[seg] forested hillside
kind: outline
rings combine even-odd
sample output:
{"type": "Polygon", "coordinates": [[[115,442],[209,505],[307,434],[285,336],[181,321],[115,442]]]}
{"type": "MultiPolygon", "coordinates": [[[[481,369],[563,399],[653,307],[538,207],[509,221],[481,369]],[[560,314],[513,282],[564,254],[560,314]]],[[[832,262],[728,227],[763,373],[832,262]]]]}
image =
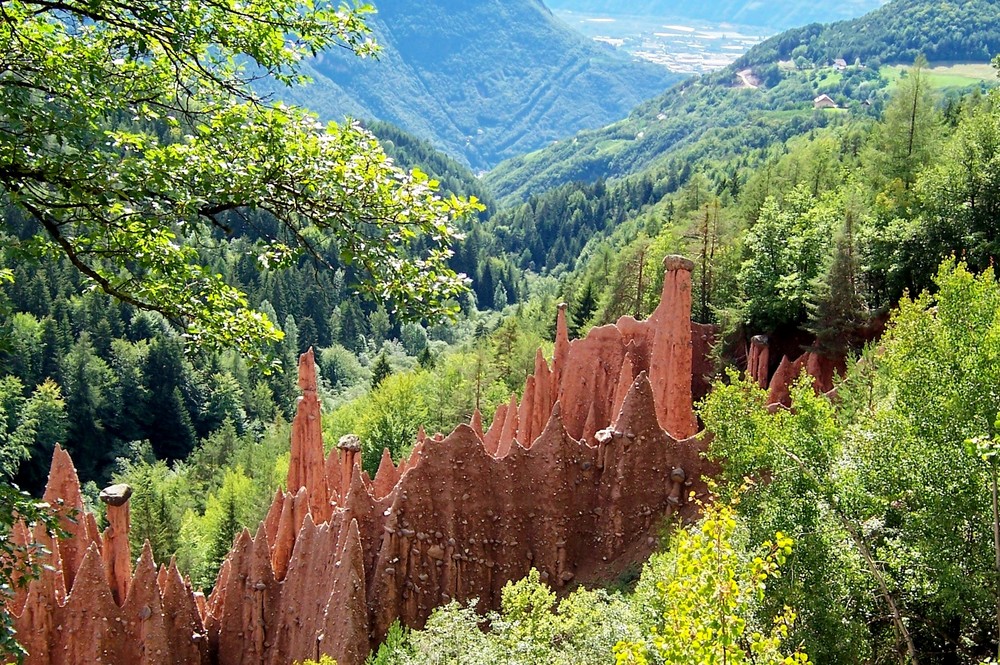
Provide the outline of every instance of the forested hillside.
{"type": "Polygon", "coordinates": [[[678,80],[677,75],[584,38],[556,19],[539,0],[454,2],[442,0],[415,4],[401,0],[378,2],[378,14],[369,20],[382,51],[377,59],[360,60],[331,50],[309,61],[305,69],[315,82],[294,90],[277,89],[276,95],[314,110],[324,119],[340,120],[344,115],[391,122],[479,170],[486,169],[505,158],[536,149],[586,128],[600,127],[627,114],[638,103],[660,93],[678,80]]]}
{"type": "Polygon", "coordinates": [[[862,18],[826,26],[816,25],[790,30],[755,47],[729,68],[684,82],[636,108],[627,118],[601,129],[585,131],[536,152],[507,160],[489,173],[485,180],[501,200],[523,201],[528,195],[570,182],[619,177],[652,168],[662,168],[666,161],[725,156],[734,146],[741,150],[761,147],[777,134],[785,138],[830,120],[830,113],[813,113],[813,98],[825,93],[842,107],[865,113],[878,111],[892,81],[886,70],[879,70],[879,64],[901,62],[910,66],[921,52],[933,61],[951,59],[987,62],[1000,48],[996,21],[997,5],[988,0],[946,5],[916,0],[896,0],[862,18]],[[845,58],[850,65],[841,71],[832,65],[835,58],[845,58]],[[749,87],[737,73],[749,69],[753,87],[749,87]]]}
{"type": "Polygon", "coordinates": [[[988,62],[1000,49],[1000,27],[996,19],[1000,12],[1000,4],[994,0],[975,0],[951,3],[928,2],[920,0],[895,0],[860,18],[827,26],[813,25],[790,30],[757,46],[735,63],[734,67],[759,66],[803,56],[814,62],[828,62],[840,57],[851,64],[857,60],[875,67],[882,63],[911,63],[921,54],[931,62],[948,61],[988,62]]]}
{"type": "Polygon", "coordinates": [[[728,69],[680,84],[667,93],[636,108],[628,118],[601,129],[585,131],[542,150],[505,161],[487,175],[485,181],[500,199],[512,205],[534,193],[577,181],[590,182],[636,174],[648,170],[662,172],[702,158],[719,158],[767,146],[776,138],[786,138],[828,123],[835,119],[831,114],[812,112],[813,98],[821,92],[832,95],[844,104],[880,97],[879,92],[886,85],[875,70],[856,70],[829,82],[810,72],[783,73],[773,66],[759,72],[766,87],[751,89],[738,87],[735,72],[728,69]]]}
{"type": "Polygon", "coordinates": [[[884,4],[888,0],[848,0],[836,3],[819,3],[806,0],[780,0],[768,2],[759,2],[751,0],[715,0],[697,3],[680,3],[669,0],[547,0],[546,4],[551,8],[590,13],[621,15],[701,19],[713,22],[762,26],[777,29],[787,29],[811,23],[824,23],[858,17],[884,4]]]}
{"type": "Polygon", "coordinates": [[[847,344],[851,341],[838,326],[862,320],[861,313],[887,312],[906,291],[913,293],[930,288],[937,266],[951,255],[962,256],[975,271],[988,268],[998,252],[992,231],[995,189],[987,183],[995,166],[996,94],[972,93],[946,106],[930,86],[925,72],[914,68],[886,104],[881,120],[844,116],[841,122],[770,146],[749,163],[741,157],[700,163],[679,190],[627,217],[629,221],[594,236],[582,252],[574,270],[562,280],[570,289],[568,301],[592,303],[577,318],[582,323],[605,324],[628,310],[616,305],[625,293],[639,314],[647,314],[658,290],[654,283],[628,286],[617,281],[640,273],[634,261],[653,267],[660,256],[676,251],[698,258],[705,281],[695,286],[700,304],[694,316],[702,320],[747,327],[749,335],[806,328],[828,343],[847,344]],[[836,302],[850,308],[823,313],[836,302]],[[839,290],[850,284],[849,295],[839,290]]]}
{"type": "MultiPolygon", "coordinates": [[[[35,422],[38,432],[21,431],[21,443],[31,449],[31,459],[23,463],[17,477],[26,489],[37,490],[42,486],[54,443],[61,442],[79,458],[81,479],[105,484],[119,462],[143,453],[170,461],[186,459],[199,442],[227,423],[239,436],[251,431],[258,435],[277,417],[289,417],[295,401],[294,376],[287,371],[309,346],[338,349],[349,357],[359,353],[366,364],[378,354],[384,342],[400,335],[402,322],[391,319],[384,303],[356,297],[357,272],[345,265],[332,272],[304,257],[295,266],[278,270],[261,270],[253,250],[260,238],[276,232],[275,222],[261,215],[251,220],[233,216],[226,221],[235,238],[218,240],[207,260],[273,321],[285,336],[273,351],[282,370],[272,372],[231,353],[185,354],[184,341],[167,319],[91,292],[83,294],[85,281],[70,261],[54,261],[41,269],[31,261],[12,267],[12,282],[0,292],[3,321],[3,399],[11,432],[34,416],[18,415],[24,410],[46,409],[53,422],[35,422]],[[138,452],[133,446],[141,441],[156,441],[153,449],[138,452]]],[[[425,143],[387,124],[374,123],[371,127],[392,157],[408,168],[420,167],[440,182],[442,193],[481,197],[488,202],[489,195],[467,169],[425,143]]],[[[8,206],[4,226],[12,239],[28,240],[38,231],[36,222],[8,206]]],[[[513,300],[523,286],[508,268],[501,282],[486,274],[488,283],[504,283],[513,300]]],[[[423,337],[411,347],[414,357],[427,346],[427,331],[418,323],[409,325],[423,337]]],[[[475,254],[467,259],[472,276],[485,258],[475,254]]],[[[349,370],[367,377],[367,371],[352,356],[349,370]]],[[[328,368],[334,389],[340,380],[331,364],[328,368]]],[[[336,265],[337,257],[325,254],[319,260],[336,265]]]]}

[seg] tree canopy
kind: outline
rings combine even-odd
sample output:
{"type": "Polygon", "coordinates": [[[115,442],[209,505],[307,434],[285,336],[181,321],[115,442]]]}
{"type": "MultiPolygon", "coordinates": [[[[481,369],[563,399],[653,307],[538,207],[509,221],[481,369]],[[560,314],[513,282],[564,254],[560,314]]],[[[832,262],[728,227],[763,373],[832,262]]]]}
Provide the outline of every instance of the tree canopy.
{"type": "Polygon", "coordinates": [[[65,255],[93,286],[140,309],[158,311],[182,327],[190,344],[229,345],[260,358],[262,343],[282,335],[265,314],[251,309],[244,294],[206,264],[213,248],[238,230],[256,239],[252,250],[261,267],[282,267],[304,253],[323,264],[349,267],[361,289],[405,313],[438,315],[453,309],[449,299],[465,289],[465,279],[447,267],[456,217],[478,206],[475,202],[437,196],[436,183],[417,170],[407,172],[395,166],[368,132],[355,123],[323,127],[307,111],[260,97],[250,86],[265,76],[291,85],[301,80],[299,62],[323,49],[336,46],[366,57],[378,51],[363,20],[370,6],[332,8],[287,0],[244,3],[141,1],[13,0],[0,7],[0,184],[6,203],[27,214],[28,224],[2,229],[8,262],[65,255]]]}

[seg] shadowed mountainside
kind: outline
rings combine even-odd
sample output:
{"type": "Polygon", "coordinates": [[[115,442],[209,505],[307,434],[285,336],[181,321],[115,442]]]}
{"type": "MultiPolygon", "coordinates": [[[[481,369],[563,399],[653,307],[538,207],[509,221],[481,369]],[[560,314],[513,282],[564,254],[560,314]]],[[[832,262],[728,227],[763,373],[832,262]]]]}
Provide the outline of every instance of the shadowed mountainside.
{"type": "Polygon", "coordinates": [[[557,20],[539,0],[474,0],[433,0],[416,4],[402,0],[381,0],[369,22],[384,50],[379,60],[360,60],[348,53],[332,51],[317,56],[304,68],[315,82],[295,89],[273,88],[276,97],[308,107],[327,120],[340,120],[344,115],[390,122],[481,170],[506,158],[533,150],[585,128],[599,127],[625,116],[635,105],[664,91],[680,78],[664,68],[635,59],[586,38],[557,20]]]}

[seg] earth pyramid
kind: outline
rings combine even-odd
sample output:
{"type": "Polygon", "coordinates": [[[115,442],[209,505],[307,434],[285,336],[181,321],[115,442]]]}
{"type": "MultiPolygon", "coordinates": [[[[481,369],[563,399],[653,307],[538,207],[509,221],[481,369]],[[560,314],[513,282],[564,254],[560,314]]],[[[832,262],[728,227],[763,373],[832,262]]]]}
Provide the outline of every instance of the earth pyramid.
{"type": "MultiPolygon", "coordinates": [[[[238,535],[207,598],[190,586],[172,562],[154,562],[148,546],[134,559],[128,543],[128,492],[119,488],[108,496],[108,528],[101,534],[94,516],[85,510],[73,461],[61,447],[55,450],[45,499],[59,509],[66,536],[57,540],[19,524],[14,533],[18,543],[39,542],[47,547],[42,574],[12,599],[8,607],[32,665],[110,663],[281,665],[329,653],[342,665],[360,665],[396,618],[419,628],[434,608],[452,600],[478,599],[480,610],[498,606],[503,586],[535,568],[553,588],[604,581],[651,554],[659,526],[672,514],[691,519],[697,510],[688,497],[706,493],[702,477],[714,471],[703,458],[692,402],[707,389],[702,376],[713,330],[690,321],[692,262],[680,257],[667,257],[661,303],[646,322],[627,317],[571,342],[563,306],[559,310],[554,358],[550,364],[539,351],[521,396],[498,408],[487,430],[479,412],[447,436],[420,436],[410,456],[397,464],[385,453],[374,479],[360,468],[361,441],[348,435],[324,455],[315,365],[311,349],[299,361],[300,398],[293,424],[287,491],[277,491],[267,516],[253,532],[238,535]]],[[[758,347],[752,374],[764,386],[767,361],[758,347]]]]}

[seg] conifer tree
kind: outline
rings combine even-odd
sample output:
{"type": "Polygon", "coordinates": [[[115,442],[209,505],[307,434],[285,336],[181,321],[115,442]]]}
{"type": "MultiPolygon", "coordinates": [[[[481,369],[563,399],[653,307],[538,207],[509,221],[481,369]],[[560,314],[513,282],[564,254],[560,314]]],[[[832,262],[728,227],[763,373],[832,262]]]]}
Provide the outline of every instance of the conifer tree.
{"type": "Polygon", "coordinates": [[[909,190],[915,182],[919,170],[931,160],[941,139],[941,121],[935,109],[930,83],[925,70],[928,61],[921,55],[900,83],[885,109],[882,122],[878,127],[864,155],[873,181],[882,187],[890,187],[895,181],[905,191],[909,190]]]}
{"type": "Polygon", "coordinates": [[[856,252],[854,233],[854,211],[849,208],[846,212],[842,228],[834,240],[831,255],[828,260],[826,270],[811,281],[808,299],[806,304],[809,316],[807,329],[815,335],[819,349],[835,359],[857,345],[859,328],[864,322],[864,303],[859,286],[859,269],[856,252]]]}
{"type": "Polygon", "coordinates": [[[372,377],[371,386],[373,390],[378,388],[381,383],[389,376],[393,373],[392,369],[389,363],[386,353],[383,351],[378,357],[372,368],[372,377]]]}
{"type": "Polygon", "coordinates": [[[183,459],[194,449],[196,441],[195,430],[182,390],[186,379],[181,346],[178,341],[160,337],[150,347],[144,370],[144,383],[148,389],[146,397],[146,413],[147,421],[146,434],[158,459],[173,460],[183,459]]]}
{"type": "Polygon", "coordinates": [[[594,314],[598,307],[597,298],[592,280],[588,279],[585,283],[582,291],[578,298],[572,313],[571,321],[569,322],[570,334],[574,337],[579,337],[583,328],[594,314]]]}
{"type": "Polygon", "coordinates": [[[96,356],[88,334],[84,332],[74,345],[66,360],[65,381],[66,405],[69,427],[66,444],[75,462],[82,481],[101,479],[112,459],[111,442],[104,424],[104,416],[106,412],[106,401],[110,370],[104,362],[96,356]]]}

